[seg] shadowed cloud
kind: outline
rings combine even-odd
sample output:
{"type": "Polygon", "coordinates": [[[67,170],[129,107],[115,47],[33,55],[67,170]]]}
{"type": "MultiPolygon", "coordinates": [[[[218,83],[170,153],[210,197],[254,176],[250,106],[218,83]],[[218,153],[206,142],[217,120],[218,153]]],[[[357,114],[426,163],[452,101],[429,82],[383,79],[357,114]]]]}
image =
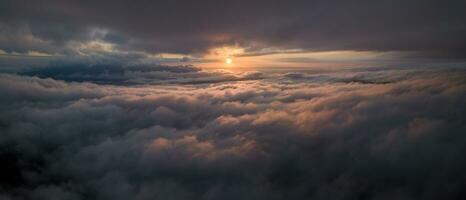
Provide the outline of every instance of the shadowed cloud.
{"type": "Polygon", "coordinates": [[[463,102],[466,92],[465,74],[462,70],[421,72],[395,70],[391,72],[366,71],[329,73],[325,83],[305,73],[268,75],[266,79],[209,84],[199,87],[195,85],[159,85],[155,87],[100,85],[88,83],[73,83],[27,76],[1,75],[0,90],[4,94],[0,99],[1,159],[9,165],[2,165],[0,189],[3,198],[47,199],[51,198],[72,199],[239,199],[385,199],[436,199],[440,198],[457,199],[464,197],[464,177],[462,171],[466,164],[462,158],[466,141],[464,119],[466,108],[463,102]],[[340,81],[341,77],[348,81],[352,77],[358,80],[381,78],[399,76],[386,84],[374,84],[340,81]]]}

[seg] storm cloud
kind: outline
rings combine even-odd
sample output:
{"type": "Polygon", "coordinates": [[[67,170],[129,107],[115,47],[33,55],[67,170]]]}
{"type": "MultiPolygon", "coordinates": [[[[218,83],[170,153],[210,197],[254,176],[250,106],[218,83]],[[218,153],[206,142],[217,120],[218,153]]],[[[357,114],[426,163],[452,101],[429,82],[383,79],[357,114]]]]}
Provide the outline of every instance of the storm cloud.
{"type": "Polygon", "coordinates": [[[210,48],[228,45],[240,45],[250,52],[257,52],[264,48],[299,49],[318,51],[343,50],[372,51],[402,51],[413,52],[422,57],[457,58],[464,58],[466,50],[466,41],[464,37],[466,33],[466,16],[464,12],[465,2],[460,0],[445,1],[425,0],[341,1],[249,1],[244,0],[234,1],[102,1],[79,1],[69,0],[61,1],[51,0],[45,1],[8,0],[0,2],[0,48],[8,52],[20,52],[37,51],[49,53],[76,54],[75,44],[96,40],[101,40],[112,44],[120,50],[159,53],[173,53],[196,54],[205,52],[210,48]]]}
{"type": "MultiPolygon", "coordinates": [[[[161,83],[148,85],[97,84],[86,82],[68,82],[46,78],[5,74],[0,75],[0,151],[1,165],[0,193],[2,199],[461,199],[465,197],[464,155],[466,144],[465,108],[466,87],[465,70],[384,70],[380,71],[362,70],[314,74],[305,72],[267,74],[260,79],[196,84],[161,83]]],[[[199,73],[201,77],[207,72],[189,70],[176,73],[199,73]]]]}

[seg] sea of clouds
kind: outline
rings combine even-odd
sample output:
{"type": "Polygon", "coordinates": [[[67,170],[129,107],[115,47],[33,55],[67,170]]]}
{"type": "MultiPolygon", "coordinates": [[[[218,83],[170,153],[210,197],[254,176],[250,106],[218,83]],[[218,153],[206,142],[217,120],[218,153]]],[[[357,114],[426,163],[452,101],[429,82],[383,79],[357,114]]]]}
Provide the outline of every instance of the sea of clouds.
{"type": "Polygon", "coordinates": [[[50,68],[16,74],[0,74],[0,199],[192,199],[451,199],[466,199],[466,159],[466,71],[461,69],[385,69],[375,70],[367,69],[332,71],[260,72],[234,72],[222,70],[205,70],[190,66],[111,68],[99,67],[82,70],[50,68]]]}

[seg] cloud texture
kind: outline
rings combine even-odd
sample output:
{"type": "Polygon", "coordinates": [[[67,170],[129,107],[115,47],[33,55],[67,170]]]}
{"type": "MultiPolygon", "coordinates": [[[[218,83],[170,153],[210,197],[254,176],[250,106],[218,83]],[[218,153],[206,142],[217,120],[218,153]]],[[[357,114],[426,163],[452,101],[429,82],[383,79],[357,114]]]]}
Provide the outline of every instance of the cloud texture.
{"type": "Polygon", "coordinates": [[[287,1],[244,0],[230,1],[209,0],[205,1],[167,1],[163,0],[153,1],[102,1],[50,0],[45,1],[7,0],[0,3],[0,47],[6,51],[27,52],[31,50],[51,53],[80,54],[78,46],[96,40],[109,43],[123,51],[142,51],[154,53],[182,53],[191,54],[202,53],[213,47],[239,44],[252,53],[264,48],[293,49],[297,48],[317,51],[340,50],[384,51],[405,51],[418,52],[427,57],[437,56],[451,58],[464,58],[465,50],[466,17],[463,11],[465,4],[462,0],[451,0],[447,2],[436,0],[389,0],[375,1],[363,0],[354,2],[342,1],[303,1],[299,0],[287,1]]]}
{"type": "MultiPolygon", "coordinates": [[[[0,157],[2,165],[0,171],[0,199],[464,199],[466,136],[466,108],[464,101],[466,94],[466,73],[462,70],[426,70],[420,71],[396,70],[370,71],[366,70],[322,73],[305,72],[262,74],[255,72],[251,79],[230,79],[225,73],[181,69],[176,82],[145,82],[124,86],[110,82],[103,84],[64,81],[47,78],[1,74],[0,79],[0,157]],[[184,79],[192,80],[193,73],[202,78],[215,76],[220,81],[192,84],[184,79]]],[[[229,72],[236,77],[246,76],[229,72]]]]}

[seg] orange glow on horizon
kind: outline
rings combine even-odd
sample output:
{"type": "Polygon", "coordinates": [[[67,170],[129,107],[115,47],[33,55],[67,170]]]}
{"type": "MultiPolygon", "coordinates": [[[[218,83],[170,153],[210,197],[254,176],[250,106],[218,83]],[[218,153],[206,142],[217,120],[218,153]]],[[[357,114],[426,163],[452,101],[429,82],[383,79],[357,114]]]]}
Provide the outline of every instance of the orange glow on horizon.
{"type": "Polygon", "coordinates": [[[256,55],[252,54],[248,55],[243,48],[235,46],[233,47],[225,47],[212,49],[209,53],[202,57],[201,61],[195,64],[198,66],[205,68],[211,68],[246,69],[271,68],[280,68],[284,67],[291,68],[301,68],[299,67],[312,68],[330,67],[335,68],[361,66],[372,66],[375,64],[371,61],[381,58],[389,59],[397,56],[397,52],[383,52],[361,51],[323,51],[319,52],[303,51],[289,51],[283,50],[283,52],[277,51],[270,53],[258,54],[256,55]],[[207,62],[202,62],[203,59],[207,62]]]}

